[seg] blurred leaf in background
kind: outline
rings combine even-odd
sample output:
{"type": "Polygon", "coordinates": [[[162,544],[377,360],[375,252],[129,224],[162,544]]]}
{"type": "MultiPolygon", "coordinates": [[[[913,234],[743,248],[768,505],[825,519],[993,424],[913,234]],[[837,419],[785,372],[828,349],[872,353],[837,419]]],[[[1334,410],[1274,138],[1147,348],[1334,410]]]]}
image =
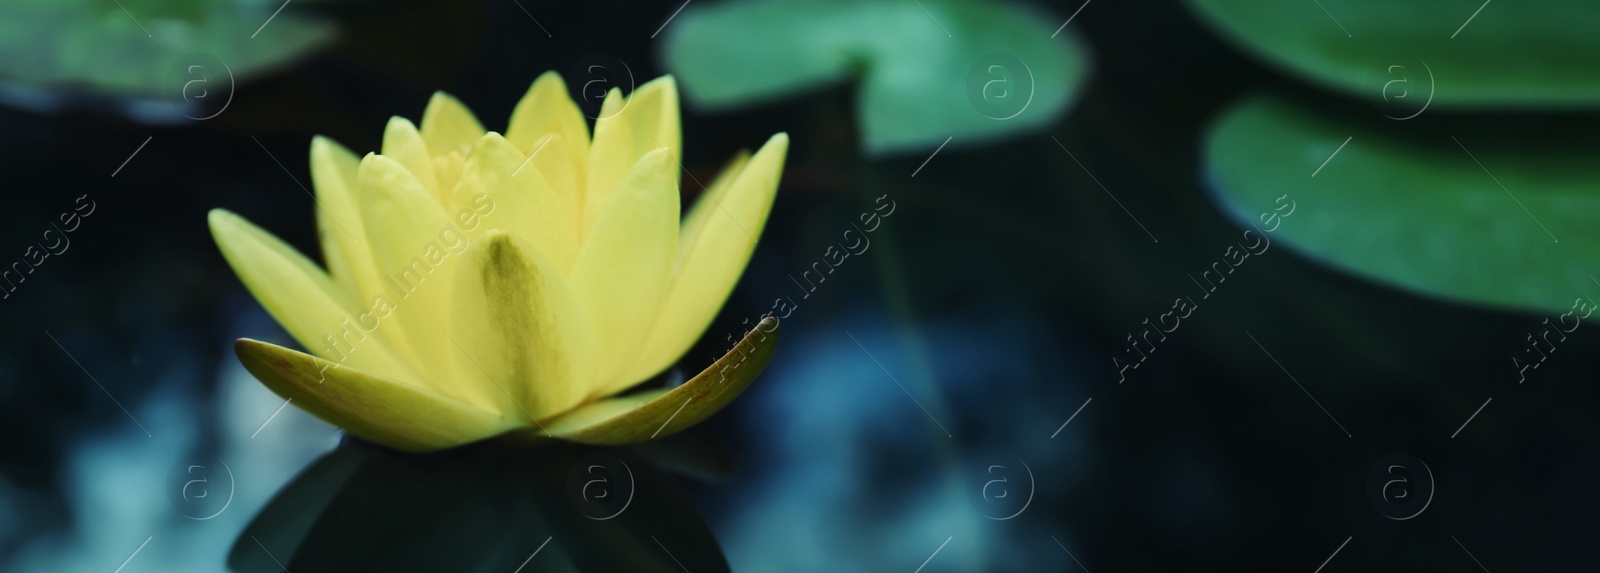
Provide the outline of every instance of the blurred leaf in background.
{"type": "Polygon", "coordinates": [[[1600,195],[1593,183],[1600,179],[1600,165],[1592,160],[1600,151],[1592,139],[1586,144],[1565,143],[1577,138],[1550,137],[1512,149],[1497,141],[1439,135],[1401,137],[1383,129],[1400,124],[1379,118],[1362,123],[1320,115],[1278,98],[1257,97],[1236,105],[1214,125],[1204,145],[1206,176],[1223,210],[1245,226],[1274,224],[1256,219],[1286,193],[1297,209],[1293,221],[1283,221],[1273,236],[1306,255],[1348,272],[1400,288],[1470,304],[1558,313],[1569,311],[1575,297],[1600,289],[1588,275],[1595,272],[1592,255],[1600,249],[1600,195]]]}
{"type": "Polygon", "coordinates": [[[329,41],[334,34],[331,23],[291,12],[279,12],[283,5],[271,0],[210,1],[198,0],[126,0],[121,3],[79,0],[11,0],[0,5],[0,86],[10,102],[47,109],[67,104],[58,91],[80,89],[98,96],[184,101],[183,82],[172,85],[170,71],[188,55],[199,53],[221,61],[227,68],[212,73],[230,73],[236,81],[283,64],[329,41]]]}
{"type": "Polygon", "coordinates": [[[1011,136],[1051,124],[1074,102],[1090,65],[1086,47],[1068,30],[1055,28],[1063,19],[1013,3],[954,0],[924,0],[920,2],[842,0],[768,0],[688,7],[668,32],[663,50],[665,66],[677,76],[690,102],[717,110],[782,98],[799,92],[860,78],[857,110],[864,150],[871,155],[932,148],[954,137],[962,144],[1011,136]]]}
{"type": "Polygon", "coordinates": [[[1580,115],[1557,122],[1554,132],[1511,127],[1547,123],[1542,118],[1467,115],[1474,129],[1443,132],[1423,122],[1384,121],[1415,119],[1427,110],[1496,109],[1538,113],[1600,105],[1600,69],[1593,64],[1600,49],[1600,3],[1564,2],[1538,10],[1435,0],[1402,3],[1360,0],[1323,5],[1252,1],[1188,0],[1188,5],[1218,34],[1295,76],[1375,104],[1379,112],[1362,118],[1343,111],[1314,112],[1290,102],[1262,96],[1235,105],[1214,125],[1204,145],[1206,178],[1223,210],[1247,224],[1265,225],[1254,215],[1285,193],[1306,210],[1278,235],[1293,249],[1351,274],[1450,301],[1508,309],[1566,312],[1577,297],[1598,286],[1583,265],[1600,241],[1592,222],[1600,213],[1600,195],[1589,185],[1600,173],[1589,158],[1599,150],[1574,128],[1592,124],[1580,115]]]}
{"type": "Polygon", "coordinates": [[[1432,102],[1437,107],[1590,107],[1600,104],[1600,66],[1595,65],[1600,49],[1600,3],[1589,0],[1559,0],[1534,6],[1438,0],[1354,0],[1319,3],[1270,0],[1188,0],[1188,5],[1219,34],[1250,53],[1300,77],[1345,93],[1377,95],[1371,88],[1389,80],[1389,66],[1424,62],[1441,86],[1432,102]]]}

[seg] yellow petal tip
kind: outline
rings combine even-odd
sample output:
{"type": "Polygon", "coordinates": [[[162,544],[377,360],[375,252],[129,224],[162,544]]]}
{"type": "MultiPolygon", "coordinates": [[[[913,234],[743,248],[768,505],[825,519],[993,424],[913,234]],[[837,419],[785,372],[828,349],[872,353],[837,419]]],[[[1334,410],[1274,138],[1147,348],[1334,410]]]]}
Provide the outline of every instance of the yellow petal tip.
{"type": "Polygon", "coordinates": [[[208,227],[214,239],[221,245],[225,233],[239,228],[243,225],[248,225],[248,221],[239,215],[223,208],[214,208],[209,211],[207,217],[208,227]]]}

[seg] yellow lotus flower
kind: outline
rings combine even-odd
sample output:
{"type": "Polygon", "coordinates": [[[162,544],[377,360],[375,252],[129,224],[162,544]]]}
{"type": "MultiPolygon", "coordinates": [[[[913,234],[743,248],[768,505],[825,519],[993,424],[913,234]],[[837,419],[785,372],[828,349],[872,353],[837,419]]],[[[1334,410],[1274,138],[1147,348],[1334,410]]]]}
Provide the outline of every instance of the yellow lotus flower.
{"type": "Polygon", "coordinates": [[[667,435],[703,420],[733,399],[762,370],[777,342],[770,318],[710,368],[677,388],[616,395],[670,367],[705,331],[743,272],[771,208],[787,148],[787,135],[774,135],[754,156],[740,152],[679,224],[680,125],[676,85],[669,76],[646,83],[625,99],[615,88],[605,98],[593,137],[557,73],[539,77],[513,112],[506,135],[485,131],[469,110],[449,95],[436,93],[423,114],[420,130],[399,116],[388,122],[381,153],[359,158],[327,138],[314,138],[310,158],[325,271],[271,235],[232,213],[213,209],[209,227],[224,257],[254,296],[314,356],[250,339],[239,339],[235,349],[245,367],[262,383],[294,404],[354,435],[404,451],[430,452],[513,431],[595,444],[630,443],[667,435]]]}

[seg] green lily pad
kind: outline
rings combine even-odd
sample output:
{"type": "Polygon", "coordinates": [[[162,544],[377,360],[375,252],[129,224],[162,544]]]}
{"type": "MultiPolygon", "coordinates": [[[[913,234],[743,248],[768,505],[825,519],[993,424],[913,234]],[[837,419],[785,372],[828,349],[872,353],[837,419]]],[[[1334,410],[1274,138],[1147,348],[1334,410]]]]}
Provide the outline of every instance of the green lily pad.
{"type": "Polygon", "coordinates": [[[294,14],[292,9],[273,15],[281,4],[271,0],[253,0],[233,2],[204,2],[185,0],[107,2],[78,0],[13,0],[0,4],[0,78],[35,88],[85,88],[102,94],[183,101],[186,79],[174,82],[171,71],[188,54],[205,54],[224,64],[227,69],[207,70],[218,77],[206,77],[210,83],[230,73],[237,80],[290,60],[331,39],[333,26],[323,21],[294,14]]]}
{"type": "Polygon", "coordinates": [[[1325,0],[1321,2],[1268,0],[1187,0],[1188,5],[1211,27],[1253,55],[1324,86],[1377,99],[1412,96],[1420,100],[1419,89],[1432,93],[1433,107],[1572,107],[1600,105],[1600,67],[1594,64],[1600,48],[1600,4],[1589,0],[1556,0],[1539,4],[1537,10],[1513,3],[1480,3],[1475,0],[1325,0]]]}
{"type": "Polygon", "coordinates": [[[1343,271],[1409,291],[1467,304],[1555,313],[1570,311],[1578,296],[1600,297],[1600,287],[1590,275],[1600,273],[1595,253],[1600,252],[1600,165],[1592,160],[1600,151],[1593,139],[1548,129],[1541,136],[1497,137],[1466,130],[1458,134],[1427,132],[1401,135],[1393,131],[1414,124],[1380,119],[1366,123],[1335,121],[1274,98],[1260,97],[1235,105],[1212,128],[1205,144],[1205,174],[1220,206],[1230,217],[1271,233],[1269,239],[1343,271]],[[1289,217],[1263,220],[1262,214],[1294,202],[1289,217]]]}
{"type": "Polygon", "coordinates": [[[777,0],[688,7],[669,27],[663,56],[690,102],[714,109],[747,105],[860,77],[858,112],[864,147],[870,154],[936,147],[952,137],[957,145],[1009,136],[1045,126],[1058,118],[1075,98],[1089,65],[1086,50],[1070,30],[1056,30],[1066,19],[1008,3],[955,0],[888,1],[777,0]]]}

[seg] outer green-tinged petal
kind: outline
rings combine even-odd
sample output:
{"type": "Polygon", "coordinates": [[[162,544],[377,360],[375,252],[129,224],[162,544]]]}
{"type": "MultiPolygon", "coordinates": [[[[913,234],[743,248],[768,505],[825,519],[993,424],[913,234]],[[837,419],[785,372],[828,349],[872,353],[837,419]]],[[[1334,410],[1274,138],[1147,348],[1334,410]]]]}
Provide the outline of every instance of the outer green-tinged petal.
{"type": "Polygon", "coordinates": [[[611,397],[588,403],[573,411],[557,417],[554,422],[545,424],[546,429],[554,428],[550,435],[561,438],[566,438],[565,433],[576,428],[584,428],[629,412],[656,400],[670,392],[669,388],[661,388],[632,393],[622,396],[611,397]]]}
{"type": "Polygon", "coordinates": [[[469,109],[455,98],[442,91],[434,94],[423,114],[420,133],[432,155],[442,155],[452,151],[466,155],[475,142],[484,135],[485,130],[469,109]]]}
{"type": "Polygon", "coordinates": [[[631,380],[642,380],[666,368],[690,348],[714,318],[732,291],[749,260],[772,206],[788,145],[787,135],[781,133],[772,137],[738,174],[731,184],[716,183],[710,197],[702,197],[693,208],[684,226],[677,267],[669,285],[666,298],[643,351],[624,377],[631,380]]]}
{"type": "Polygon", "coordinates": [[[506,139],[526,154],[532,154],[545,135],[553,134],[557,136],[533,160],[548,180],[560,190],[570,193],[574,205],[581,204],[588,168],[588,157],[590,141],[587,123],[582,113],[571,99],[560,75],[552,71],[541,74],[513,111],[506,134],[506,139]],[[548,159],[550,163],[540,163],[541,159],[548,159]]]}
{"type": "Polygon", "coordinates": [[[359,437],[407,452],[427,452],[456,446],[493,436],[517,427],[517,422],[502,418],[428,390],[410,386],[275,345],[248,339],[238,339],[235,350],[245,368],[266,386],[308,412],[359,437]]]}
{"type": "Polygon", "coordinates": [[[771,359],[778,342],[778,322],[768,317],[750,331],[733,349],[704,371],[682,385],[664,393],[650,393],[601,401],[588,405],[544,425],[549,433],[561,438],[582,443],[611,445],[640,442],[669,435],[701,422],[728,404],[752,382],[771,359]]]}
{"type": "Polygon", "coordinates": [[[381,154],[403,166],[435,199],[442,206],[448,207],[447,198],[439,188],[432,164],[432,154],[420,134],[412,123],[403,117],[396,116],[391,118],[385,130],[381,154]]]}
{"type": "Polygon", "coordinates": [[[570,206],[533,165],[512,145],[498,134],[491,133],[484,136],[477,142],[464,170],[463,176],[452,195],[455,205],[469,205],[476,194],[485,192],[494,203],[497,210],[492,221],[483,228],[503,229],[529,243],[563,274],[570,269],[577,254],[578,244],[576,222],[570,214],[570,206]]]}
{"type": "Polygon", "coordinates": [[[404,333],[423,375],[432,387],[447,395],[494,412],[492,389],[473,388],[451,383],[449,341],[444,333],[452,265],[458,264],[458,250],[465,246],[450,243],[448,231],[455,228],[440,207],[410,172],[395,161],[384,156],[367,155],[358,168],[358,191],[363,220],[383,223],[366,225],[366,237],[371,245],[377,269],[384,274],[388,294],[396,307],[379,328],[397,327],[404,333]]]}
{"type": "Polygon", "coordinates": [[[533,421],[567,411],[587,397],[588,381],[593,379],[597,361],[594,342],[576,296],[559,271],[522,240],[499,230],[490,230],[477,237],[456,270],[449,316],[450,351],[458,357],[456,373],[461,382],[498,390],[505,399],[517,403],[501,409],[508,415],[533,421]]]}
{"type": "Polygon", "coordinates": [[[581,249],[571,274],[571,281],[593,326],[596,339],[605,342],[607,359],[600,367],[597,390],[603,395],[613,393],[637,381],[622,378],[643,345],[658,312],[673,263],[678,239],[679,200],[677,170],[667,150],[659,149],[645,155],[621,181],[616,192],[599,215],[581,249]]]}
{"type": "Polygon", "coordinates": [[[589,148],[588,171],[584,196],[581,203],[583,214],[580,220],[580,231],[586,236],[594,221],[625,174],[639,160],[638,146],[634,139],[634,130],[627,124],[628,118],[624,115],[627,101],[618,89],[612,89],[603,102],[600,117],[596,123],[594,138],[589,148]]]}
{"type": "Polygon", "coordinates": [[[334,360],[343,359],[343,364],[402,379],[410,379],[411,375],[404,363],[394,358],[388,348],[368,338],[366,345],[351,352],[349,343],[364,337],[355,325],[360,312],[353,296],[336,286],[321,269],[275,237],[228,211],[216,208],[209,214],[209,226],[221,252],[240,279],[267,311],[304,347],[334,360]],[[348,328],[354,333],[348,341],[341,337],[337,348],[331,349],[325,338],[339,336],[348,328]]]}

